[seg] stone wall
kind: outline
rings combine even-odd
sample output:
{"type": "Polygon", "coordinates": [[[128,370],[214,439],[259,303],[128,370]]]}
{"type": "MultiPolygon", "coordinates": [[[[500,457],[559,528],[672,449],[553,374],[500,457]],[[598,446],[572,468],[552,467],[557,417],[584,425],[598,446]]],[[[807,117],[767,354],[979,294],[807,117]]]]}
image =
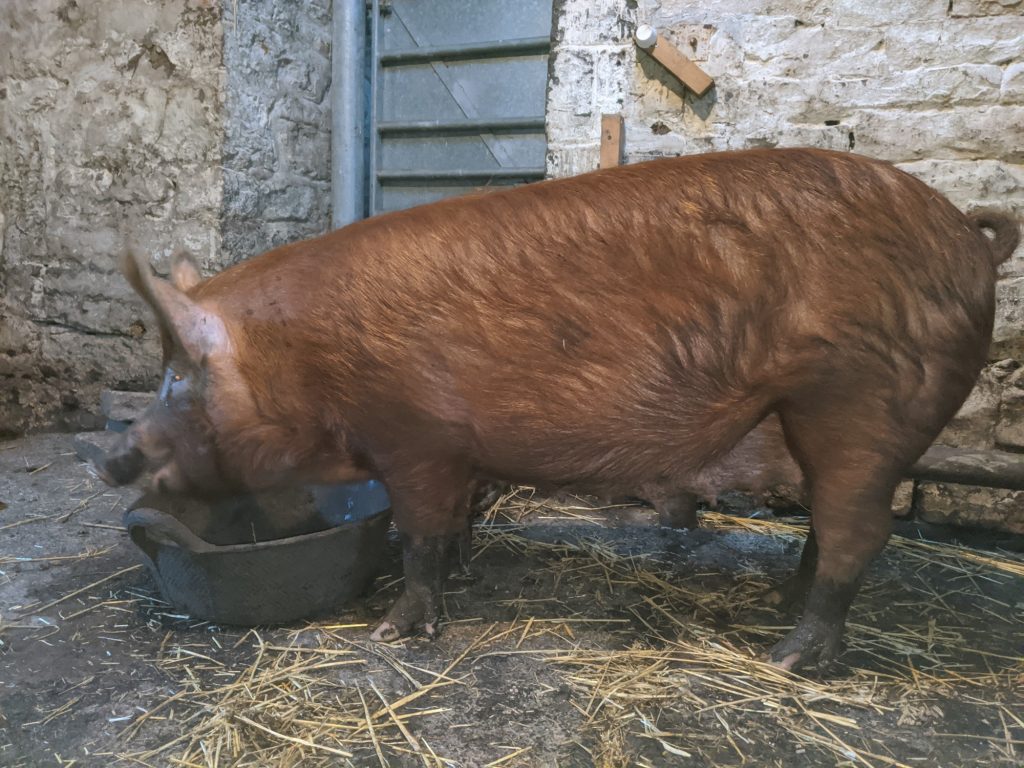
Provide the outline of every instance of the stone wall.
{"type": "Polygon", "coordinates": [[[5,0],[0,11],[0,436],[38,428],[81,428],[99,423],[99,389],[147,389],[156,385],[159,345],[147,312],[118,273],[117,265],[126,237],[163,267],[174,248],[190,249],[208,272],[281,243],[317,234],[329,228],[329,172],[330,0],[296,4],[279,0],[191,0],[5,0]]]}
{"type": "Polygon", "coordinates": [[[249,0],[236,4],[224,3],[224,57],[226,85],[224,156],[223,245],[227,259],[233,262],[281,244],[320,234],[330,229],[330,101],[328,96],[331,77],[331,1],[327,0],[293,3],[280,0],[249,0]]]}
{"type": "Polygon", "coordinates": [[[0,435],[40,426],[73,428],[97,422],[99,387],[134,388],[154,384],[159,346],[148,317],[116,269],[126,233],[158,262],[166,259],[175,244],[212,259],[219,251],[221,120],[221,52],[219,11],[189,0],[5,0],[0,6],[0,435]]]}
{"type": "MultiPolygon", "coordinates": [[[[598,167],[600,114],[623,113],[627,163],[663,156],[742,148],[807,145],[861,153],[891,161],[943,192],[964,210],[991,204],[1014,212],[1024,222],[1024,0],[724,0],[712,3],[682,0],[560,0],[548,103],[548,172],[552,176],[573,175],[598,167]],[[715,78],[715,88],[697,99],[632,43],[632,31],[641,23],[651,24],[715,78]]],[[[984,449],[1024,449],[1024,295],[1024,247],[1002,268],[992,360],[969,401],[938,442],[984,449]]],[[[951,508],[972,509],[979,520],[985,509],[1024,533],[1024,498],[1006,492],[924,484],[912,496],[920,514],[948,521],[951,508]]]]}

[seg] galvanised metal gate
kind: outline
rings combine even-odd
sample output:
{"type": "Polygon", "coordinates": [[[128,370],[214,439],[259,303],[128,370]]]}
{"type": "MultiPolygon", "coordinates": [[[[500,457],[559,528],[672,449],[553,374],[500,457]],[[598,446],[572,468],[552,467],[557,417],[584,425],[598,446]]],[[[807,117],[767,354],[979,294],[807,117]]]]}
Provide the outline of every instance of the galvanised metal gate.
{"type": "Polygon", "coordinates": [[[552,19],[552,0],[373,0],[371,38],[371,87],[369,195],[369,215],[396,210],[485,187],[514,184],[544,178],[546,143],[544,129],[545,100],[552,19]]]}

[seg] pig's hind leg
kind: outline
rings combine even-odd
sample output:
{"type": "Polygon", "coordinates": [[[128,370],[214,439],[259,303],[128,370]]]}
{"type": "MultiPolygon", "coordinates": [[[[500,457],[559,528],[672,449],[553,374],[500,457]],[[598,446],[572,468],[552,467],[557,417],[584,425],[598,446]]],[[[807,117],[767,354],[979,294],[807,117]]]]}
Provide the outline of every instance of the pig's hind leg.
{"type": "Polygon", "coordinates": [[[661,527],[677,529],[695,529],[699,527],[697,511],[700,499],[694,494],[681,490],[677,490],[671,485],[663,481],[643,483],[639,488],[638,496],[629,496],[624,499],[626,503],[639,501],[654,509],[658,516],[658,523],[661,527]]]}
{"type": "Polygon", "coordinates": [[[429,637],[437,636],[442,612],[443,587],[449,572],[453,550],[468,558],[467,528],[469,521],[469,485],[466,474],[458,467],[438,464],[429,467],[419,466],[415,472],[404,473],[400,478],[387,481],[395,524],[401,536],[405,589],[370,636],[373,641],[390,642],[420,629],[429,637]]]}
{"type": "Polygon", "coordinates": [[[792,631],[769,652],[772,661],[785,668],[827,666],[839,652],[846,617],[870,560],[883,549],[891,530],[891,499],[901,474],[915,448],[891,439],[899,431],[886,424],[879,424],[877,403],[864,403],[865,409],[846,407],[792,409],[782,417],[793,452],[809,478],[813,532],[806,543],[797,575],[784,584],[778,597],[797,601],[806,593],[802,616],[792,631]]]}
{"type": "MultiPolygon", "coordinates": [[[[968,339],[943,353],[911,358],[891,354],[884,364],[873,364],[870,359],[828,373],[824,386],[809,387],[794,393],[779,408],[786,442],[809,484],[813,536],[808,539],[797,576],[788,583],[791,594],[807,590],[803,613],[795,628],[771,650],[771,660],[783,667],[824,666],[837,655],[847,614],[869,562],[886,544],[892,525],[891,501],[897,484],[967,398],[983,360],[975,354],[979,346],[968,339]]],[[[884,337],[876,346],[885,347],[884,337]]]]}

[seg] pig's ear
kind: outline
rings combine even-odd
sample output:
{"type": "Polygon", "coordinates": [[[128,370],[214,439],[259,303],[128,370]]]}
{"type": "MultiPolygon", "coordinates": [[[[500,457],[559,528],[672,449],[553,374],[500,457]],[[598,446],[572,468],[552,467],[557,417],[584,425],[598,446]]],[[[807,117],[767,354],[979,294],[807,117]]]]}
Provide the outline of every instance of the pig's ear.
{"type": "Polygon", "coordinates": [[[186,252],[180,251],[174,254],[171,261],[171,282],[179,291],[186,292],[190,290],[202,280],[201,274],[198,266],[192,255],[186,252]]]}
{"type": "Polygon", "coordinates": [[[224,322],[218,315],[202,307],[169,282],[155,275],[149,262],[141,256],[127,251],[122,262],[122,269],[127,280],[153,310],[158,320],[163,338],[176,348],[184,352],[191,361],[198,364],[209,354],[227,349],[228,337],[224,322]]]}

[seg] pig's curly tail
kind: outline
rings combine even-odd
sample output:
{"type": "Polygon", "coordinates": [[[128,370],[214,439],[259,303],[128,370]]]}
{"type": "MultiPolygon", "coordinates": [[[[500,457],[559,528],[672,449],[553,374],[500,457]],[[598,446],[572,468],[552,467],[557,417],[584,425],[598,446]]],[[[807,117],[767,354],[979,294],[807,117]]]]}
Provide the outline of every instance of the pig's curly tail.
{"type": "Polygon", "coordinates": [[[980,230],[988,230],[994,233],[992,237],[985,237],[993,256],[993,261],[997,265],[1007,260],[1013,253],[1020,241],[1019,225],[1015,217],[1007,213],[991,209],[980,209],[968,215],[969,220],[980,230]]]}

